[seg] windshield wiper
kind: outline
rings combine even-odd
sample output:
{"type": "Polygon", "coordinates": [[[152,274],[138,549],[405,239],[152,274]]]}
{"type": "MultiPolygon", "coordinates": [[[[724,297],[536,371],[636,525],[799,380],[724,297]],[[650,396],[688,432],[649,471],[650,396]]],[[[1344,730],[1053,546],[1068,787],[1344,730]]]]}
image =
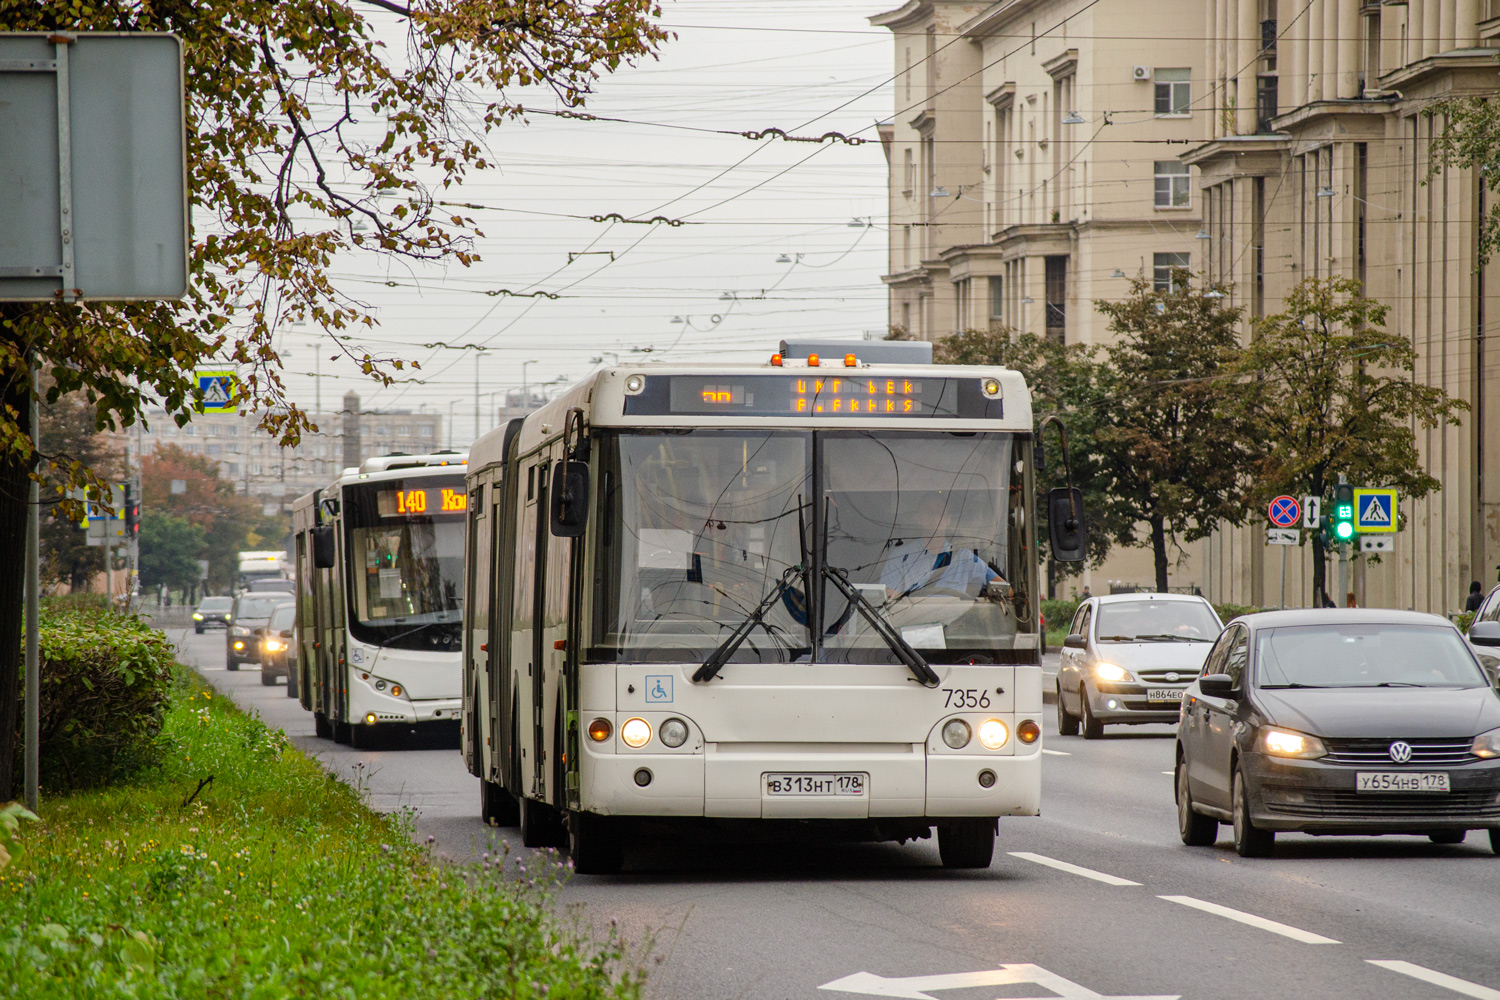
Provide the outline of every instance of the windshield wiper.
{"type": "Polygon", "coordinates": [[[778,583],[760,603],[724,641],[719,644],[692,676],[693,682],[706,682],[716,676],[757,625],[762,625],[764,616],[791,586],[792,579],[802,572],[802,565],[787,567],[778,583]]]}
{"type": "Polygon", "coordinates": [[[1296,682],[1291,682],[1284,684],[1264,684],[1260,685],[1261,690],[1272,689],[1326,689],[1335,686],[1329,685],[1323,685],[1307,684],[1296,682]]]}
{"type": "Polygon", "coordinates": [[[853,604],[874,630],[911,671],[918,680],[927,687],[936,687],[940,682],[940,678],[927,662],[888,621],[848,580],[845,570],[825,565],[823,569],[823,576],[828,580],[853,604]]]}
{"type": "Polygon", "coordinates": [[[1212,641],[1199,637],[1192,637],[1175,634],[1164,634],[1141,634],[1134,637],[1136,639],[1187,642],[1205,642],[1212,641]]]}
{"type": "Polygon", "coordinates": [[[1137,637],[1124,635],[1113,635],[1109,636],[1099,636],[1097,641],[1132,641],[1137,637]]]}

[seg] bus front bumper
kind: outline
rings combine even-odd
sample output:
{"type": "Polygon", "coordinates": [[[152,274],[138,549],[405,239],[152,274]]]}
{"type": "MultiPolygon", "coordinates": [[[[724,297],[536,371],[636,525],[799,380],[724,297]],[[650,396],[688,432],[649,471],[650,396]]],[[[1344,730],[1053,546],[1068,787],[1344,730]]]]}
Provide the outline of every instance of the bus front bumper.
{"type": "Polygon", "coordinates": [[[1040,814],[1040,747],[1019,755],[927,753],[922,744],[913,744],[903,752],[813,754],[780,752],[762,745],[751,751],[719,752],[712,743],[699,753],[606,753],[584,746],[581,796],[583,809],[605,815],[788,819],[846,819],[1029,816],[1040,814]]]}

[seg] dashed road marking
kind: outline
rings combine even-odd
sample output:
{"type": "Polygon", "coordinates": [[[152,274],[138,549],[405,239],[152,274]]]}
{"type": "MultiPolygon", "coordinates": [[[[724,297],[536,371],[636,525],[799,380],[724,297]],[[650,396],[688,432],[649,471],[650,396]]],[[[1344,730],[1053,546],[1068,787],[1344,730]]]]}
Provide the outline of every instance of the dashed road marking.
{"type": "Polygon", "coordinates": [[[1160,895],[1158,898],[1193,908],[1287,937],[1305,944],[1339,944],[1339,941],[1276,921],[1217,904],[1182,895],[1160,895]]]}
{"type": "Polygon", "coordinates": [[[1065,756],[1072,755],[1068,752],[1058,751],[1044,748],[1041,752],[1045,754],[1065,756]]]}
{"type": "Polygon", "coordinates": [[[1370,964],[1420,980],[1480,1000],[1500,1000],[1500,991],[1404,961],[1382,960],[1366,960],[1370,964]]]}
{"type": "Polygon", "coordinates": [[[1175,776],[1175,772],[1171,770],[1166,770],[1161,772],[1162,774],[1171,776],[1175,776]]]}
{"type": "Polygon", "coordinates": [[[1008,852],[1011,856],[1111,885],[1120,886],[1139,886],[1140,883],[1030,852],[1008,852]]]}

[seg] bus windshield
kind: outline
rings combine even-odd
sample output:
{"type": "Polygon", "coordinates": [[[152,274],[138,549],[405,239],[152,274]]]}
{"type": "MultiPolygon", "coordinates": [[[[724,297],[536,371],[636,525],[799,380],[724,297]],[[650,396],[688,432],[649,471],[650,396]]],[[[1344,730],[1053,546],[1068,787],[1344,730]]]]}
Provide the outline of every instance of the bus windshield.
{"type": "Polygon", "coordinates": [[[462,610],[465,494],[461,475],[383,481],[344,488],[345,554],[347,561],[351,632],[362,641],[374,644],[446,651],[457,648],[462,610]]]}
{"type": "Polygon", "coordinates": [[[1022,552],[1008,540],[1024,519],[1023,483],[1010,434],[890,431],[698,430],[613,433],[605,438],[598,551],[600,556],[590,657],[610,660],[701,661],[781,588],[731,661],[899,662],[898,655],[867,618],[873,612],[931,662],[1020,661],[1018,633],[1035,634],[1022,552]],[[863,614],[828,575],[839,574],[864,599],[863,614]]]}

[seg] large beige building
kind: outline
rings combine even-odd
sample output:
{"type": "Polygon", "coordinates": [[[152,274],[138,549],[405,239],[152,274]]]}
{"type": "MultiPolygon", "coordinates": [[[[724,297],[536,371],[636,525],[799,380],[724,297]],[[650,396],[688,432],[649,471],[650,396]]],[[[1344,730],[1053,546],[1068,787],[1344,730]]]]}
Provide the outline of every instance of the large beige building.
{"type": "Polygon", "coordinates": [[[1188,169],[1177,157],[1184,145],[1203,136],[1208,125],[1195,89],[1203,87],[1205,4],[1198,2],[1138,3],[1127,0],[1004,0],[982,3],[953,0],[914,0],[871,21],[893,32],[895,60],[895,116],[881,129],[889,163],[891,240],[888,274],[891,323],[925,340],[996,325],[1086,344],[1103,340],[1106,330],[1091,303],[1123,294],[1126,274],[1168,278],[1172,266],[1197,267],[1202,220],[1188,169]]]}
{"type": "MultiPolygon", "coordinates": [[[[1276,312],[1287,289],[1306,276],[1342,275],[1362,280],[1367,294],[1390,307],[1387,329],[1417,349],[1416,379],[1470,403],[1460,427],[1416,431],[1422,459],[1443,490],[1423,501],[1402,500],[1406,526],[1378,565],[1354,561],[1352,586],[1362,604],[1442,612],[1458,608],[1471,579],[1494,583],[1500,543],[1500,358],[1490,330],[1500,312],[1495,264],[1476,269],[1478,223],[1489,199],[1475,170],[1442,169],[1428,181],[1430,143],[1446,123],[1425,113],[1435,102],[1458,95],[1496,96],[1500,86],[1500,3],[1495,0],[1413,0],[1375,4],[1356,0],[1213,0],[1205,5],[1210,14],[1206,57],[1220,113],[1206,118],[1213,130],[1182,159],[1195,168],[1207,233],[1205,262],[1213,277],[1233,287],[1233,299],[1252,315],[1276,312]]],[[[1204,552],[1212,566],[1210,589],[1230,600],[1257,603],[1277,600],[1280,583],[1279,553],[1268,553],[1257,530],[1220,532],[1204,552]]],[[[1310,550],[1293,551],[1288,583],[1288,603],[1310,601],[1310,550]]]]}

